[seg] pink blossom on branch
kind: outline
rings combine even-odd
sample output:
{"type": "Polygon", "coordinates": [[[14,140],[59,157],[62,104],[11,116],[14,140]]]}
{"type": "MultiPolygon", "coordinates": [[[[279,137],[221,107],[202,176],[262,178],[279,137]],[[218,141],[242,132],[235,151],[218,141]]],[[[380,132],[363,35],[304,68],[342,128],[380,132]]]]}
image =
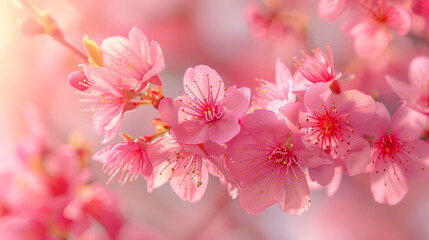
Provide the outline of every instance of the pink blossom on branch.
{"type": "Polygon", "coordinates": [[[260,82],[259,87],[256,88],[258,94],[254,97],[253,101],[257,108],[262,108],[266,107],[268,103],[274,100],[279,100],[283,104],[297,101],[296,100],[296,95],[292,92],[293,88],[293,78],[291,73],[288,67],[284,63],[277,59],[275,69],[275,83],[269,82],[262,79],[258,79],[260,82]]]}
{"type": "Polygon", "coordinates": [[[149,42],[144,33],[134,26],[129,33],[129,39],[119,36],[106,38],[100,45],[103,59],[104,67],[109,68],[123,77],[135,79],[137,83],[135,91],[139,92],[144,89],[147,85],[149,83],[159,86],[161,86],[162,82],[159,75],[164,66],[164,59],[161,48],[156,40],[149,42]]]}
{"type": "Polygon", "coordinates": [[[315,83],[322,82],[329,84],[332,91],[337,94],[341,92],[338,82],[342,77],[342,73],[335,73],[334,62],[330,46],[327,46],[326,48],[328,56],[324,53],[318,48],[313,51],[313,56],[306,54],[303,51],[304,58],[299,60],[295,57],[297,70],[294,76],[294,84],[293,91],[297,93],[301,93],[306,91],[311,85],[315,83]]]}
{"type": "Polygon", "coordinates": [[[199,201],[203,195],[207,187],[208,181],[208,173],[218,177],[222,180],[225,179],[223,174],[228,174],[224,169],[222,164],[218,164],[211,156],[207,155],[204,145],[213,143],[209,143],[197,145],[189,144],[180,144],[168,134],[154,141],[147,149],[149,157],[154,167],[154,169],[150,177],[147,181],[147,187],[150,192],[168,182],[173,190],[182,200],[194,203],[199,201]]]}
{"type": "Polygon", "coordinates": [[[87,78],[85,82],[88,87],[87,92],[79,92],[83,97],[80,101],[92,104],[90,109],[85,109],[93,114],[91,118],[94,129],[100,134],[105,134],[103,141],[104,144],[110,141],[115,137],[123,118],[123,114],[128,111],[134,110],[138,104],[134,99],[139,96],[131,90],[134,86],[133,81],[128,81],[128,79],[121,78],[120,76],[106,68],[83,66],[84,73],[87,78]]]}
{"type": "Polygon", "coordinates": [[[290,214],[300,214],[310,208],[310,195],[303,167],[316,167],[321,165],[322,161],[319,157],[312,154],[312,151],[307,148],[298,136],[293,134],[282,118],[276,116],[274,112],[267,110],[258,110],[246,116],[243,121],[243,128],[242,132],[227,144],[227,160],[226,165],[241,184],[239,195],[240,204],[242,208],[253,214],[259,213],[271,205],[277,202],[281,209],[290,214]]]}
{"type": "Polygon", "coordinates": [[[391,118],[387,110],[383,104],[377,102],[377,110],[375,115],[369,120],[371,124],[362,126],[360,132],[369,138],[371,143],[371,163],[367,170],[369,172],[371,183],[371,188],[375,201],[391,205],[395,205],[403,199],[408,190],[408,180],[410,176],[417,177],[424,179],[429,179],[429,174],[428,170],[429,164],[429,144],[417,138],[421,135],[426,126],[427,116],[412,110],[404,105],[400,106],[391,118]]]}
{"type": "Polygon", "coordinates": [[[239,133],[241,127],[239,121],[249,108],[250,96],[250,89],[244,87],[237,89],[234,85],[225,90],[224,82],[214,69],[204,65],[200,65],[193,68],[189,68],[186,72],[184,78],[184,84],[185,94],[180,96],[174,101],[170,98],[164,98],[160,103],[158,108],[161,116],[171,127],[171,134],[178,142],[188,144],[198,144],[206,142],[210,140],[216,143],[225,143],[239,133]]]}
{"type": "MultiPolygon", "coordinates": [[[[321,154],[325,155],[328,161],[333,161],[337,164],[343,167],[346,172],[351,175],[355,175],[364,171],[369,163],[370,148],[368,142],[359,135],[354,128],[355,125],[366,124],[368,120],[372,117],[375,111],[375,102],[371,97],[356,90],[345,91],[338,95],[334,95],[326,83],[317,83],[308,89],[304,96],[304,103],[306,111],[302,116],[298,125],[303,133],[303,139],[319,147],[321,154]]],[[[334,171],[330,171],[331,179],[334,171]]]]}

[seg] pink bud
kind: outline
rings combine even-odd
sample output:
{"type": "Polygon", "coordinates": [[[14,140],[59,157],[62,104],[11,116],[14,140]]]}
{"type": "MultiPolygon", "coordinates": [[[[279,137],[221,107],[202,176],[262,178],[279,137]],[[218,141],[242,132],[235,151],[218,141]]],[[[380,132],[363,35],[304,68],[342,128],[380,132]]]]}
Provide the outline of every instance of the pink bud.
{"type": "Polygon", "coordinates": [[[80,69],[79,71],[75,71],[70,73],[68,77],[68,81],[71,86],[76,89],[80,91],[84,91],[91,85],[89,85],[85,75],[80,69]]]}

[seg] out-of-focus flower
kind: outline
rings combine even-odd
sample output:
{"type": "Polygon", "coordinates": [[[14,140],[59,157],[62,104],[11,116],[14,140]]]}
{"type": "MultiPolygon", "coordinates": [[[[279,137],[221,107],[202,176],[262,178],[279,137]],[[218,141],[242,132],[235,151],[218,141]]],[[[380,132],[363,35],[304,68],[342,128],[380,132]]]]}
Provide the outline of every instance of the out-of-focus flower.
{"type": "Polygon", "coordinates": [[[367,170],[369,173],[371,181],[371,190],[376,201],[380,203],[386,203],[391,205],[395,205],[403,199],[408,190],[408,180],[410,176],[429,179],[429,174],[427,170],[429,166],[429,144],[417,138],[418,138],[426,127],[427,117],[420,113],[412,110],[404,105],[400,106],[391,118],[387,110],[383,104],[377,102],[377,107],[376,114],[369,120],[372,124],[366,125],[361,129],[360,133],[365,135],[370,139],[371,145],[371,162],[367,170]]]}
{"type": "Polygon", "coordinates": [[[171,134],[178,142],[188,144],[198,144],[206,142],[210,140],[217,143],[225,143],[237,135],[241,128],[239,122],[240,118],[245,114],[249,107],[250,97],[250,89],[244,87],[237,89],[234,85],[225,90],[224,83],[220,76],[211,67],[200,65],[193,68],[189,68],[186,72],[184,78],[184,83],[185,95],[180,96],[174,101],[170,98],[166,98],[161,101],[159,107],[159,111],[162,117],[171,127],[171,134]]]}
{"type": "Polygon", "coordinates": [[[397,95],[410,107],[415,110],[425,114],[429,115],[429,57],[425,56],[420,56],[413,59],[410,64],[409,69],[409,80],[410,84],[405,84],[404,82],[397,79],[393,77],[386,77],[386,80],[392,88],[397,95]]]}
{"type": "Polygon", "coordinates": [[[325,19],[329,21],[334,21],[342,14],[346,7],[349,0],[319,0],[318,11],[320,16],[325,19]]]}
{"type": "Polygon", "coordinates": [[[107,183],[110,183],[113,178],[118,174],[121,174],[119,181],[121,184],[125,184],[127,180],[134,181],[140,176],[145,178],[149,177],[152,172],[153,168],[152,164],[147,155],[146,151],[147,143],[137,139],[135,140],[126,135],[122,134],[122,135],[126,142],[107,146],[94,154],[93,159],[103,163],[103,168],[111,176],[107,183]]]}
{"type": "Polygon", "coordinates": [[[80,219],[92,217],[98,221],[102,225],[109,235],[110,239],[117,239],[120,231],[124,223],[124,220],[120,211],[117,197],[100,185],[93,184],[84,187],[77,192],[75,196],[64,209],[64,216],[69,219],[75,221],[79,221],[80,219]]]}
{"type": "Polygon", "coordinates": [[[402,36],[407,34],[411,28],[412,24],[412,16],[410,11],[408,8],[395,4],[391,1],[387,0],[368,0],[366,1],[361,1],[359,8],[362,12],[353,17],[344,25],[344,29],[353,39],[353,45],[356,52],[360,57],[367,58],[376,57],[387,48],[388,44],[392,37],[392,31],[393,31],[402,36]]]}
{"type": "Polygon", "coordinates": [[[227,166],[241,184],[239,195],[240,204],[242,208],[253,214],[259,213],[274,203],[277,202],[281,209],[290,214],[300,214],[304,211],[308,210],[310,206],[310,197],[309,190],[303,167],[312,167],[322,165],[322,160],[318,157],[312,154],[305,146],[300,137],[298,137],[291,132],[282,118],[277,117],[273,111],[259,109],[243,118],[243,131],[227,144],[227,166]]]}

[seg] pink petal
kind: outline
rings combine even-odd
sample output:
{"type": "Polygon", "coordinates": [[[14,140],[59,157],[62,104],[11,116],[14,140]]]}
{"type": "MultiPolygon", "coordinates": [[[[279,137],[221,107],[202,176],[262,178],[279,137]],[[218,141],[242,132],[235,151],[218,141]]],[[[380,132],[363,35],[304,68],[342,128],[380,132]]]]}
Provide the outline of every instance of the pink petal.
{"type": "Polygon", "coordinates": [[[347,156],[345,160],[345,169],[347,173],[351,176],[361,173],[363,173],[371,161],[370,154],[370,147],[368,142],[362,138],[355,134],[351,134],[348,140],[350,142],[349,149],[351,149],[347,156]]]}
{"type": "Polygon", "coordinates": [[[299,215],[310,208],[310,195],[308,186],[306,178],[303,171],[297,166],[293,167],[293,171],[296,174],[291,174],[292,169],[289,169],[289,173],[284,182],[283,190],[278,198],[277,202],[281,209],[289,214],[299,215]]]}
{"type": "Polygon", "coordinates": [[[279,115],[283,117],[288,127],[294,132],[298,132],[299,130],[298,123],[300,123],[303,119],[307,118],[306,117],[304,113],[305,111],[305,107],[302,103],[296,102],[298,103],[290,103],[286,104],[280,108],[279,109],[279,115]]]}
{"type": "Polygon", "coordinates": [[[356,90],[349,90],[341,93],[335,100],[338,107],[340,113],[345,113],[350,115],[350,119],[352,124],[359,124],[364,123],[373,116],[376,110],[376,105],[374,99],[370,96],[356,90]]]}
{"type": "Polygon", "coordinates": [[[342,167],[336,167],[335,170],[334,176],[331,182],[326,186],[326,190],[328,197],[330,197],[334,195],[338,190],[341,183],[343,172],[344,171],[340,168],[342,167]]]}
{"type": "Polygon", "coordinates": [[[418,86],[412,85],[411,86],[402,81],[390,76],[386,76],[386,80],[387,82],[393,90],[400,98],[406,102],[409,102],[418,97],[418,96],[415,95],[419,92],[419,90],[418,86]]]}
{"type": "Polygon", "coordinates": [[[173,126],[178,124],[178,114],[179,108],[175,106],[174,102],[172,98],[167,97],[162,99],[161,100],[158,106],[158,110],[163,120],[168,123],[168,124],[173,126]]]}
{"type": "Polygon", "coordinates": [[[208,171],[206,166],[202,165],[200,170],[201,182],[200,186],[198,182],[199,177],[192,177],[192,174],[188,174],[187,171],[189,169],[178,169],[175,171],[175,175],[170,182],[171,187],[174,191],[182,200],[191,202],[192,203],[198,202],[204,194],[208,184],[208,171]]]}
{"type": "Polygon", "coordinates": [[[278,118],[274,112],[267,110],[259,109],[254,112],[248,115],[243,119],[243,126],[245,130],[249,132],[256,142],[269,143],[273,143],[273,145],[277,145],[281,143],[290,132],[283,120],[278,118]]]}
{"type": "Polygon", "coordinates": [[[257,214],[261,212],[273,204],[274,204],[278,195],[281,190],[282,185],[279,180],[276,176],[269,175],[268,177],[261,176],[254,181],[248,181],[243,184],[239,193],[239,199],[241,207],[246,210],[250,214],[257,214]]]}
{"type": "Polygon", "coordinates": [[[387,48],[388,44],[391,39],[391,34],[384,29],[385,28],[381,28],[372,33],[367,33],[365,32],[361,34],[354,37],[353,44],[355,50],[358,55],[363,58],[371,58],[375,57],[379,55],[387,48]]]}
{"type": "Polygon", "coordinates": [[[172,152],[174,152],[180,147],[178,143],[174,140],[170,134],[165,134],[165,135],[157,139],[147,146],[147,154],[154,167],[160,164],[166,160],[172,152]]]}
{"type": "Polygon", "coordinates": [[[224,114],[221,119],[216,120],[213,124],[212,126],[208,127],[208,138],[212,141],[216,143],[224,143],[230,140],[240,132],[241,127],[237,120],[232,116],[228,114],[224,114]]]}
{"type": "MultiPolygon", "coordinates": [[[[153,84],[158,86],[162,86],[163,85],[161,80],[158,75],[164,67],[164,59],[161,48],[158,43],[159,42],[153,41],[152,41],[150,45],[151,62],[150,64],[152,65],[148,70],[143,76],[141,83],[146,83],[144,82],[149,81],[153,84]]],[[[142,89],[136,89],[136,91],[140,91],[142,89]]],[[[141,85],[144,86],[144,84],[141,85]]]]}
{"type": "Polygon", "coordinates": [[[427,124],[427,116],[410,108],[405,105],[401,105],[392,116],[391,128],[393,133],[398,137],[402,139],[413,138],[419,138],[425,129],[427,124]]]}
{"type": "Polygon", "coordinates": [[[168,182],[173,173],[171,170],[171,168],[167,167],[170,164],[166,161],[165,157],[164,161],[159,164],[156,167],[155,166],[151,175],[147,180],[147,190],[150,194],[154,189],[161,187],[163,185],[167,182],[168,182]]]}
{"type": "Polygon", "coordinates": [[[424,180],[429,180],[429,144],[419,139],[416,140],[406,143],[406,146],[409,150],[410,154],[408,154],[408,162],[403,163],[406,169],[406,173],[410,175],[418,178],[424,180]]]}
{"type": "Polygon", "coordinates": [[[370,173],[371,186],[371,190],[373,195],[376,202],[381,203],[385,203],[390,205],[394,205],[400,202],[408,191],[408,185],[407,180],[403,172],[402,168],[395,163],[391,164],[390,161],[388,164],[384,164],[384,161],[377,161],[376,166],[376,172],[370,173]]]}
{"type": "Polygon", "coordinates": [[[313,85],[313,83],[305,78],[299,70],[298,70],[294,73],[293,78],[293,93],[297,94],[304,93],[308,90],[307,89],[313,85]]]}
{"type": "Polygon", "coordinates": [[[204,65],[199,65],[194,68],[188,68],[184,76],[183,82],[184,86],[185,93],[193,99],[196,98],[200,100],[207,99],[211,92],[216,102],[220,101],[224,98],[225,92],[225,87],[223,81],[216,71],[209,67],[204,65]]]}
{"type": "Polygon", "coordinates": [[[425,56],[418,56],[414,58],[413,58],[409,66],[409,70],[408,75],[409,73],[409,79],[412,85],[413,85],[418,88],[425,86],[427,87],[426,83],[428,70],[429,68],[429,57],[425,56]]]}
{"type": "Polygon", "coordinates": [[[412,26],[413,21],[411,12],[406,8],[399,6],[395,6],[390,9],[388,19],[386,23],[387,25],[400,35],[406,35],[410,30],[412,26]]]}
{"type": "Polygon", "coordinates": [[[332,164],[328,165],[327,165],[315,168],[310,168],[308,169],[311,180],[315,181],[319,184],[323,186],[324,186],[330,183],[333,178],[334,174],[335,166],[332,164]]]}
{"type": "Polygon", "coordinates": [[[307,91],[304,96],[304,103],[306,108],[310,114],[312,114],[316,111],[324,112],[325,110],[322,105],[328,107],[332,105],[332,93],[327,84],[325,83],[319,82],[321,83],[316,83],[311,86],[307,91]]]}
{"type": "Polygon", "coordinates": [[[146,61],[150,56],[149,52],[150,53],[149,49],[150,49],[148,40],[144,33],[139,29],[135,27],[133,27],[129,33],[129,38],[131,43],[136,49],[137,53],[142,54],[140,55],[144,58],[142,59],[138,59],[141,60],[146,61]]]}
{"type": "Polygon", "coordinates": [[[280,86],[288,91],[292,91],[293,83],[293,78],[291,73],[289,69],[284,63],[279,60],[281,59],[277,59],[276,63],[275,72],[275,81],[278,87],[279,86],[280,86]]]}
{"type": "Polygon", "coordinates": [[[381,137],[385,134],[388,127],[390,123],[390,115],[383,103],[377,102],[376,103],[376,109],[375,113],[367,122],[360,124],[354,124],[353,126],[356,131],[362,135],[372,136],[377,137],[381,137]]]}
{"type": "Polygon", "coordinates": [[[319,3],[318,7],[318,11],[320,16],[328,21],[332,22],[336,20],[343,12],[345,8],[347,1],[348,0],[320,0],[319,3]]]}
{"type": "MultiPolygon", "coordinates": [[[[178,142],[186,144],[198,144],[203,143],[209,140],[210,130],[209,126],[206,124],[202,124],[197,122],[189,121],[185,121],[181,123],[180,124],[171,126],[170,132],[171,134],[178,142]]],[[[221,135],[223,134],[219,133],[217,134],[221,135]]],[[[239,130],[240,129],[238,129],[237,134],[239,130]]]]}
{"type": "Polygon", "coordinates": [[[251,92],[249,88],[244,87],[237,89],[234,88],[236,87],[230,87],[226,92],[224,107],[225,109],[225,113],[227,112],[228,113],[232,116],[238,121],[247,111],[249,107],[251,92]]]}
{"type": "Polygon", "coordinates": [[[129,55],[133,56],[137,55],[137,53],[131,42],[127,39],[119,36],[115,36],[104,39],[100,47],[103,54],[103,58],[104,66],[111,69],[117,73],[122,76],[131,78],[140,79],[142,75],[139,69],[144,68],[143,62],[139,61],[132,60],[133,58],[129,55]],[[128,67],[133,66],[135,67],[128,67]]]}

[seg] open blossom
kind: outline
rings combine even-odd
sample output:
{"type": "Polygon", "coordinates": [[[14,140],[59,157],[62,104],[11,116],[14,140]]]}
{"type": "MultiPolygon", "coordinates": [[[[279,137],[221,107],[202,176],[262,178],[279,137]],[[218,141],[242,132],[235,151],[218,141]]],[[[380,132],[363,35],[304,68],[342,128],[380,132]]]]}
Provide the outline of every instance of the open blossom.
{"type": "Polygon", "coordinates": [[[310,197],[309,190],[303,167],[317,167],[322,163],[321,159],[312,155],[312,151],[306,148],[300,137],[293,134],[288,128],[285,121],[276,115],[273,111],[259,109],[243,118],[243,131],[227,144],[227,161],[226,165],[241,184],[239,195],[240,204],[242,208],[253,214],[259,213],[276,202],[282,210],[290,214],[300,214],[304,211],[308,210],[310,206],[310,197]]]}
{"type": "Polygon", "coordinates": [[[88,88],[87,92],[78,92],[84,97],[79,101],[90,103],[92,104],[90,109],[86,109],[92,113],[91,121],[94,128],[99,134],[105,134],[103,141],[103,143],[107,143],[115,137],[122,121],[123,115],[126,111],[134,110],[138,104],[133,100],[138,96],[131,90],[133,84],[127,79],[122,78],[115,73],[105,68],[93,68],[88,66],[84,66],[83,69],[87,79],[85,83],[88,88]]]}
{"type": "Polygon", "coordinates": [[[168,182],[176,194],[184,201],[195,202],[199,201],[203,195],[207,187],[208,181],[208,173],[219,176],[221,174],[216,168],[216,163],[210,159],[202,147],[202,145],[191,145],[181,144],[174,140],[171,135],[167,134],[162,137],[154,141],[148,148],[148,155],[154,166],[153,172],[147,182],[148,190],[150,192],[168,182]]]}
{"type": "Polygon", "coordinates": [[[426,126],[427,119],[426,116],[410,109],[404,105],[400,106],[390,119],[389,113],[383,104],[377,102],[377,110],[375,115],[369,120],[371,123],[362,128],[361,133],[366,135],[371,141],[371,163],[367,170],[369,172],[371,183],[371,188],[375,201],[392,205],[396,204],[402,200],[408,190],[408,180],[410,176],[429,179],[429,144],[417,138],[420,136],[426,126]]]}
{"type": "Polygon", "coordinates": [[[260,86],[256,89],[258,92],[254,99],[256,106],[263,108],[270,102],[274,100],[279,100],[283,104],[291,102],[295,102],[296,98],[295,94],[292,92],[293,86],[293,79],[290,71],[284,63],[277,59],[275,70],[275,84],[262,79],[260,79],[260,86]]]}
{"type": "Polygon", "coordinates": [[[93,159],[103,163],[103,168],[111,176],[107,183],[109,183],[117,174],[121,174],[119,180],[121,184],[125,184],[127,180],[134,181],[140,176],[145,178],[149,177],[152,172],[153,168],[151,161],[150,161],[146,152],[146,143],[139,140],[133,140],[127,136],[123,138],[128,138],[126,142],[107,146],[94,154],[93,159]]]}
{"type": "Polygon", "coordinates": [[[134,26],[129,33],[129,39],[119,36],[111,37],[104,39],[100,47],[104,64],[103,66],[112,70],[119,74],[121,76],[128,78],[136,79],[138,83],[134,91],[139,92],[150,83],[161,86],[162,82],[159,75],[164,66],[164,58],[158,42],[154,41],[149,42],[144,33],[134,26]]]}
{"type": "Polygon", "coordinates": [[[160,103],[158,108],[161,116],[171,127],[171,134],[178,142],[188,144],[198,144],[206,142],[210,140],[217,143],[225,143],[239,133],[241,127],[239,121],[248,109],[250,100],[250,89],[244,87],[237,89],[234,85],[225,90],[224,83],[220,76],[211,67],[200,65],[193,68],[189,68],[186,72],[184,78],[184,83],[185,95],[180,96],[174,101],[170,98],[164,98],[160,103]]]}
{"type": "Polygon", "coordinates": [[[393,3],[393,1],[387,0],[367,0],[360,2],[360,6],[357,8],[362,11],[344,25],[344,29],[353,39],[353,45],[355,50],[358,55],[365,58],[369,58],[377,56],[387,48],[388,44],[392,37],[392,31],[393,31],[402,36],[407,34],[411,28],[412,24],[412,16],[409,9],[393,3]]]}
{"type": "Polygon", "coordinates": [[[375,111],[375,102],[371,97],[356,90],[345,91],[338,95],[334,95],[325,83],[317,83],[308,89],[304,96],[304,103],[306,111],[298,124],[299,128],[303,131],[303,139],[319,147],[319,151],[326,156],[328,161],[332,160],[343,167],[348,174],[355,175],[364,171],[369,163],[369,158],[370,150],[368,142],[361,137],[354,129],[354,125],[364,124],[371,118],[375,111]]]}
{"type": "Polygon", "coordinates": [[[319,82],[324,82],[330,84],[331,89],[336,93],[340,93],[339,85],[336,81],[342,77],[342,73],[335,74],[334,69],[334,63],[331,49],[328,45],[327,50],[328,56],[324,53],[318,48],[312,51],[314,56],[312,56],[303,53],[305,58],[299,61],[296,59],[297,63],[296,66],[298,71],[295,73],[294,78],[295,82],[293,88],[294,92],[304,92],[313,84],[319,82]]]}
{"type": "Polygon", "coordinates": [[[411,108],[427,115],[429,115],[429,57],[425,56],[420,56],[413,59],[410,64],[409,69],[409,80],[410,84],[406,84],[402,81],[396,79],[392,77],[387,77],[386,79],[396,94],[411,108]]]}

